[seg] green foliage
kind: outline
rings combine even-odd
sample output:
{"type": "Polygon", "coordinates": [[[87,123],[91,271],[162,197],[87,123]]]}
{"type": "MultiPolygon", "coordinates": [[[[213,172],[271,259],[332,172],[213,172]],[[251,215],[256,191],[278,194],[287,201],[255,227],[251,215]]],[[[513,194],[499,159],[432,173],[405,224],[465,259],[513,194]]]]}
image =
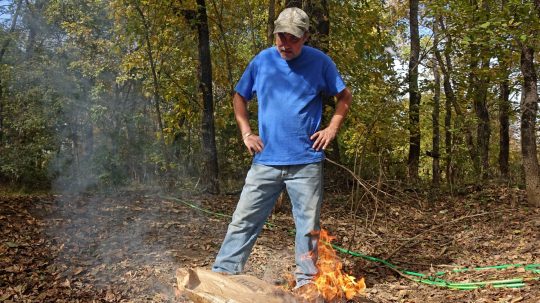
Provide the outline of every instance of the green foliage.
{"type": "MultiPolygon", "coordinates": [[[[53,0],[49,1],[25,1],[21,19],[12,35],[13,41],[1,62],[0,80],[3,124],[0,165],[0,179],[4,182],[47,185],[51,182],[77,190],[102,186],[119,186],[132,183],[196,184],[201,174],[201,128],[202,106],[197,75],[199,70],[195,16],[196,2],[167,0],[53,0]]],[[[341,160],[365,178],[381,178],[405,180],[407,155],[409,146],[406,71],[408,60],[408,6],[404,1],[341,1],[328,1],[330,13],[329,55],[334,59],[354,97],[353,106],[338,138],[341,160]]],[[[519,44],[526,43],[540,49],[540,23],[532,1],[436,1],[424,2],[421,8],[421,126],[421,151],[431,150],[432,130],[433,79],[428,62],[433,59],[433,48],[450,57],[452,63],[451,80],[457,101],[452,110],[451,132],[455,138],[451,156],[458,179],[464,182],[477,181],[464,133],[467,128],[477,124],[471,96],[477,78],[488,79],[487,102],[492,133],[489,156],[491,176],[497,174],[499,87],[500,81],[509,78],[515,103],[519,90],[519,44]],[[440,29],[440,45],[433,45],[432,28],[441,19],[445,26],[440,29]],[[490,62],[483,67],[474,60],[490,62]]],[[[231,102],[234,85],[253,56],[267,46],[267,1],[253,0],[245,1],[207,0],[213,71],[214,113],[220,174],[226,191],[239,188],[251,159],[239,136],[231,102]]],[[[512,175],[517,180],[520,159],[517,138],[513,138],[511,152],[512,175]]],[[[429,181],[432,158],[421,156],[422,180],[429,181]]],[[[444,105],[444,92],[441,96],[441,119],[440,132],[444,137],[444,105]]],[[[256,101],[249,104],[254,129],[257,122],[256,101]]],[[[517,116],[514,109],[510,122],[516,122],[517,116]]],[[[443,145],[441,159],[447,158],[443,145]]]]}
{"type": "Polygon", "coordinates": [[[332,32],[330,44],[330,54],[335,60],[353,94],[354,103],[341,136],[343,155],[349,164],[356,164],[361,175],[367,178],[374,178],[381,174],[391,177],[403,177],[403,163],[407,142],[404,103],[399,98],[399,89],[398,76],[395,71],[393,53],[396,47],[393,41],[393,35],[396,31],[393,21],[394,16],[378,1],[373,1],[346,3],[339,1],[332,3],[332,32]]]}

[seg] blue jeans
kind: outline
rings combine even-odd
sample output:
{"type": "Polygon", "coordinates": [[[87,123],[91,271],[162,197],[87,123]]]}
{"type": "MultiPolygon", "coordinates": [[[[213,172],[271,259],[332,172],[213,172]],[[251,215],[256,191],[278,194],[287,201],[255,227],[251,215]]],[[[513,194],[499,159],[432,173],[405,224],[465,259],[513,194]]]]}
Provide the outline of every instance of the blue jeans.
{"type": "Polygon", "coordinates": [[[234,274],[242,272],[247,259],[266,220],[269,216],[278,197],[282,190],[286,188],[292,203],[292,209],[296,230],[295,244],[296,276],[297,287],[309,283],[317,273],[316,267],[318,235],[311,235],[311,231],[320,231],[320,211],[322,200],[322,162],[302,165],[272,166],[253,164],[248,172],[241,196],[223,242],[212,269],[213,271],[234,274]]]}

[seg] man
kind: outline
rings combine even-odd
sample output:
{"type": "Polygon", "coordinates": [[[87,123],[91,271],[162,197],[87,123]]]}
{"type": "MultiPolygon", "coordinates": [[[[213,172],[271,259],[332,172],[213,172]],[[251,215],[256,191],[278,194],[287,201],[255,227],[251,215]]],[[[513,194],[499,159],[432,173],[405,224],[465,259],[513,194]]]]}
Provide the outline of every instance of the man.
{"type": "Polygon", "coordinates": [[[309,19],[306,13],[298,8],[288,8],[282,11],[275,22],[275,46],[264,50],[251,61],[237,85],[233,101],[235,116],[245,145],[254,159],[245,181],[245,185],[223,243],[213,266],[212,271],[234,274],[241,273],[254,244],[282,189],[286,188],[291,200],[296,230],[295,246],[296,272],[296,289],[309,284],[317,273],[316,260],[318,237],[312,235],[320,229],[319,220],[322,197],[322,162],[324,158],[324,150],[334,139],[348,111],[352,98],[332,60],[321,51],[304,45],[309,36],[309,19]],[[337,97],[335,114],[326,128],[319,130],[322,116],[322,94],[337,97]],[[258,114],[259,120],[258,135],[250,129],[247,104],[255,95],[258,99],[258,114]]]}

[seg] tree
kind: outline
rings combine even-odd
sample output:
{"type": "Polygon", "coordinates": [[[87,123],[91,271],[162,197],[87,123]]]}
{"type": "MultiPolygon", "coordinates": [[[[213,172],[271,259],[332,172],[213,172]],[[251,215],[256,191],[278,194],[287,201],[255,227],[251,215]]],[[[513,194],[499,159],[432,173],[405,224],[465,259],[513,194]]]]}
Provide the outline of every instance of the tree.
{"type": "MultiPolygon", "coordinates": [[[[21,9],[22,5],[22,0],[20,0],[14,3],[15,7],[15,11],[12,15],[11,25],[7,34],[8,34],[4,41],[2,41],[2,45],[0,51],[0,66],[3,62],[3,58],[12,39],[10,35],[14,32],[21,9]]],[[[0,75],[0,151],[1,151],[4,143],[3,138],[4,140],[4,95],[3,97],[4,90],[2,80],[2,75],[0,75]]]]}
{"type": "MultiPolygon", "coordinates": [[[[247,1],[213,0],[202,1],[144,0],[15,0],[0,9],[9,12],[11,20],[2,20],[0,99],[1,172],[5,180],[29,180],[53,163],[54,179],[64,172],[66,181],[86,182],[85,178],[104,184],[155,181],[189,186],[201,178],[207,191],[236,189],[250,159],[239,140],[230,99],[236,81],[255,52],[272,43],[273,22],[278,11],[285,6],[301,6],[311,17],[311,37],[309,44],[330,54],[355,96],[354,106],[328,156],[354,168],[361,177],[382,182],[386,179],[426,180],[433,170],[433,185],[445,180],[454,187],[488,177],[489,167],[498,161],[501,177],[517,175],[515,159],[523,160],[529,188],[534,188],[535,159],[519,158],[509,134],[512,116],[509,97],[514,90],[522,98],[523,156],[534,157],[535,127],[534,74],[538,72],[539,27],[536,0],[406,1],[251,0],[247,1]],[[434,90],[432,95],[423,85],[439,81],[444,93],[434,90]],[[420,27],[432,24],[434,36],[424,35],[420,27]],[[420,102],[423,89],[431,101],[423,107],[420,102]],[[513,85],[519,79],[524,81],[520,93],[513,85]],[[395,67],[409,67],[408,72],[402,73],[395,67]],[[495,7],[502,9],[496,14],[492,12],[495,7]],[[516,75],[520,68],[524,78],[516,75]],[[428,61],[430,50],[434,56],[428,61]]],[[[333,113],[331,98],[325,98],[324,118],[333,113]]],[[[254,112],[251,122],[256,123],[257,116],[254,112]]]]}
{"type": "Polygon", "coordinates": [[[523,90],[520,104],[521,114],[521,143],[523,162],[523,167],[525,175],[526,188],[528,200],[531,205],[540,206],[540,169],[538,161],[536,139],[536,121],[538,105],[537,78],[534,63],[534,49],[525,43],[521,43],[521,71],[523,75],[523,90]]]}
{"type": "Polygon", "coordinates": [[[434,89],[433,104],[434,102],[432,113],[432,125],[433,129],[432,140],[432,156],[433,160],[432,167],[432,184],[436,187],[438,187],[440,182],[440,133],[439,129],[440,101],[440,91],[441,86],[439,69],[436,60],[433,60],[433,64],[434,86],[433,91],[434,89]]]}
{"type": "Polygon", "coordinates": [[[12,7],[14,13],[10,29],[14,29],[8,37],[18,47],[8,48],[7,40],[3,40],[4,47],[2,51],[2,108],[0,113],[2,121],[2,141],[0,155],[0,173],[2,180],[13,185],[34,188],[38,187],[43,188],[51,185],[47,175],[49,162],[58,149],[55,132],[60,124],[56,119],[59,114],[62,100],[61,93],[71,86],[64,81],[70,77],[64,73],[66,66],[56,50],[61,46],[63,37],[59,28],[53,25],[49,26],[46,21],[46,6],[43,1],[16,1],[12,7]],[[57,83],[66,85],[63,89],[57,83]]]}
{"type": "Polygon", "coordinates": [[[539,100],[537,71],[535,65],[535,50],[540,47],[540,40],[538,39],[540,31],[540,0],[518,1],[506,1],[509,5],[509,21],[506,26],[507,26],[520,55],[520,69],[522,77],[520,108],[521,127],[520,131],[522,164],[528,201],[530,205],[540,207],[540,166],[538,162],[537,137],[537,126],[538,104],[539,100]]]}
{"type": "MultiPolygon", "coordinates": [[[[509,178],[510,136],[510,115],[512,110],[510,100],[510,78],[512,62],[512,51],[509,45],[502,45],[501,49],[502,51],[497,57],[499,64],[500,73],[499,84],[499,99],[498,103],[499,111],[498,115],[499,121],[499,151],[498,160],[500,176],[504,179],[509,178]]],[[[501,12],[506,15],[508,12],[508,3],[506,0],[502,0],[500,3],[501,12]]]]}
{"type": "Polygon", "coordinates": [[[409,15],[410,37],[410,56],[408,72],[409,98],[409,140],[408,173],[409,178],[414,182],[418,179],[418,175],[420,156],[420,130],[419,126],[420,118],[420,105],[421,97],[418,86],[418,69],[420,62],[420,40],[418,20],[418,16],[419,0],[409,0],[409,15]]]}
{"type": "Polygon", "coordinates": [[[507,65],[504,60],[500,58],[499,60],[504,75],[502,81],[500,81],[499,112],[499,122],[500,126],[499,131],[499,153],[498,157],[499,169],[501,177],[505,179],[509,177],[509,165],[510,143],[510,118],[511,106],[509,98],[510,94],[509,73],[507,70],[507,65]]]}
{"type": "Polygon", "coordinates": [[[445,44],[444,53],[445,53],[444,60],[438,48],[440,42],[439,35],[439,28],[444,28],[443,20],[441,16],[436,16],[434,23],[434,54],[443,76],[443,88],[445,95],[445,122],[444,126],[445,132],[445,172],[447,183],[451,185],[455,181],[453,180],[452,157],[453,146],[452,123],[452,107],[456,102],[456,98],[451,82],[451,75],[452,65],[449,55],[451,48],[451,39],[449,36],[445,44]]]}
{"type": "MultiPolygon", "coordinates": [[[[488,51],[488,43],[483,40],[481,33],[474,33],[481,42],[477,44],[470,43],[470,60],[469,83],[470,87],[468,96],[473,100],[473,104],[477,120],[476,146],[477,150],[476,154],[477,158],[474,159],[477,173],[482,179],[487,179],[489,175],[489,142],[491,134],[489,111],[487,105],[487,99],[489,79],[489,64],[491,59],[491,55],[488,51]]],[[[473,31],[483,29],[486,22],[489,22],[489,14],[490,10],[488,1],[483,1],[479,4],[476,0],[472,3],[474,11],[480,11],[479,17],[475,14],[472,15],[473,24],[480,23],[480,26],[473,28],[473,31]]]]}
{"type": "MultiPolygon", "coordinates": [[[[153,100],[155,109],[156,117],[160,135],[160,141],[164,141],[164,127],[163,123],[160,102],[161,104],[160,81],[156,65],[156,61],[154,58],[154,52],[151,41],[152,37],[151,27],[148,19],[145,15],[138,0],[132,3],[132,4],[137,12],[144,29],[143,35],[146,48],[146,53],[148,62],[150,66],[153,88],[153,100]]],[[[169,159],[166,155],[164,159],[169,159]]],[[[164,151],[165,156],[167,151],[164,151]]]]}
{"type": "Polygon", "coordinates": [[[536,121],[538,105],[537,78],[534,63],[534,49],[523,42],[521,46],[521,71],[523,75],[523,90],[520,104],[521,114],[521,143],[523,162],[523,167],[525,175],[526,188],[528,200],[530,204],[540,207],[540,169],[538,161],[536,139],[536,121]]]}
{"type": "Polygon", "coordinates": [[[218,170],[217,152],[215,139],[213,91],[212,86],[212,71],[209,36],[208,21],[205,0],[197,0],[197,21],[198,43],[200,70],[199,78],[200,82],[199,87],[201,96],[203,101],[202,134],[202,149],[204,154],[203,163],[203,172],[202,177],[207,191],[211,193],[219,193],[218,170]]]}
{"type": "Polygon", "coordinates": [[[274,41],[274,36],[273,32],[274,28],[275,12],[275,0],[268,0],[268,9],[267,30],[267,45],[269,46],[273,45],[274,41]]]}

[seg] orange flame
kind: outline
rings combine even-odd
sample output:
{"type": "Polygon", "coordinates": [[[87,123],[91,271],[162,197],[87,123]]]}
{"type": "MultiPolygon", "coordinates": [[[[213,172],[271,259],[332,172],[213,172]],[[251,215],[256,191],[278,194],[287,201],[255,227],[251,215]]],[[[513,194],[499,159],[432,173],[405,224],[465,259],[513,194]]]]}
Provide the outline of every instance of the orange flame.
{"type": "Polygon", "coordinates": [[[345,274],[342,269],[342,264],[337,255],[330,242],[336,238],[331,236],[323,228],[319,233],[318,257],[317,266],[319,271],[314,281],[319,292],[326,301],[333,302],[331,301],[345,297],[348,301],[365,290],[366,286],[365,287],[364,277],[357,281],[355,277],[345,274]]]}

